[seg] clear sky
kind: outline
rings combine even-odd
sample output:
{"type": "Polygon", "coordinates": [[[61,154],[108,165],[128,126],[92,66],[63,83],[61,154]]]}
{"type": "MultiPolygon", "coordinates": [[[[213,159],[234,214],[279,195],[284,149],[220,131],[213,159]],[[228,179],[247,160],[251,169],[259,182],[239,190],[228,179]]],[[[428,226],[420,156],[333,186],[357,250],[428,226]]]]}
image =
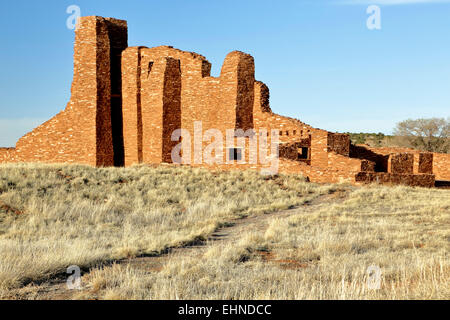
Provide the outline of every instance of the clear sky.
{"type": "Polygon", "coordinates": [[[1,0],[0,8],[0,146],[13,146],[19,137],[65,108],[69,100],[73,68],[73,51],[74,31],[67,28],[66,21],[70,15],[65,11],[69,5],[79,5],[82,16],[97,15],[128,20],[130,46],[139,45],[149,46],[171,45],[177,48],[202,54],[213,64],[212,75],[217,77],[226,54],[235,49],[254,55],[256,66],[256,78],[269,86],[271,94],[271,107],[274,112],[297,118],[316,127],[339,132],[379,132],[390,133],[396,122],[409,118],[432,117],[449,117],[450,110],[450,0],[372,0],[282,0],[278,1],[260,0],[183,0],[130,0],[126,1],[106,0],[49,0],[43,1],[1,0]],[[372,4],[378,4],[381,9],[381,30],[369,30],[365,23],[370,16],[365,10],[372,4]]]}

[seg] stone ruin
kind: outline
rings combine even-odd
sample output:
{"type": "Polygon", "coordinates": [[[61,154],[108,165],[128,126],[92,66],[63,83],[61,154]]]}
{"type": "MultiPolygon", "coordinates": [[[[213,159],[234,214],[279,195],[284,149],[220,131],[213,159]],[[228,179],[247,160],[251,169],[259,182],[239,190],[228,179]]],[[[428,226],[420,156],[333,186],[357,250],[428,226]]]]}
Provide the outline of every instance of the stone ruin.
{"type": "MultiPolygon", "coordinates": [[[[193,136],[195,132],[195,122],[201,122],[202,134],[213,128],[227,135],[226,130],[233,129],[253,132],[257,136],[267,135],[268,142],[272,139],[270,132],[274,130],[278,133],[279,153],[278,172],[300,174],[315,182],[340,182],[345,181],[356,184],[374,182],[432,187],[435,183],[435,175],[442,180],[450,180],[449,156],[410,150],[379,150],[350,143],[349,136],[314,128],[298,120],[274,114],[269,105],[269,88],[263,83],[254,79],[254,58],[246,53],[235,51],[228,54],[223,64],[219,78],[210,76],[211,64],[201,55],[164,46],[151,48],[143,47],[127,47],[127,21],[93,16],[80,18],[76,33],[74,51],[74,73],[70,100],[66,108],[54,117],[21,138],[14,148],[0,148],[0,162],[30,162],[79,163],[94,166],[129,166],[140,163],[155,164],[173,162],[171,152],[178,143],[171,138],[173,131],[182,127],[193,136]]],[[[250,134],[240,139],[235,133],[231,145],[227,145],[223,154],[214,155],[224,160],[219,163],[193,163],[195,165],[218,169],[261,169],[268,165],[259,160],[253,163],[239,160],[252,158],[250,148],[238,149],[250,145],[253,138],[250,134]]],[[[202,147],[207,146],[207,141],[201,140],[202,147]]]]}

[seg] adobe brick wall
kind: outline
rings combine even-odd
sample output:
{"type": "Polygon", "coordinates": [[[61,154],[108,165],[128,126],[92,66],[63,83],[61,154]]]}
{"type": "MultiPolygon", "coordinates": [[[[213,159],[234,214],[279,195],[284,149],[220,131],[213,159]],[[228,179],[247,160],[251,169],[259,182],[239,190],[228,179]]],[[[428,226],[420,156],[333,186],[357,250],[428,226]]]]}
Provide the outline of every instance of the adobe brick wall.
{"type": "Polygon", "coordinates": [[[433,172],[436,176],[436,180],[443,180],[450,181],[450,154],[434,153],[433,154],[433,172]]]}
{"type": "MultiPolygon", "coordinates": [[[[125,50],[122,59],[123,89],[123,102],[125,160],[126,166],[139,161],[139,149],[138,145],[142,145],[142,161],[152,163],[171,162],[170,152],[175,144],[170,138],[174,129],[183,128],[194,137],[194,121],[202,121],[202,133],[212,128],[220,130],[225,137],[226,129],[240,129],[247,130],[253,128],[254,80],[254,62],[250,55],[236,51],[227,55],[219,78],[209,76],[211,65],[204,57],[194,53],[182,51],[165,45],[157,48],[131,47],[125,50]],[[141,130],[143,134],[135,134],[141,130]]],[[[202,146],[207,147],[205,141],[202,146]]]]}
{"type": "Polygon", "coordinates": [[[7,162],[14,162],[16,161],[15,156],[15,148],[0,148],[0,163],[7,162]]]}
{"type": "Polygon", "coordinates": [[[141,163],[143,160],[143,152],[142,137],[143,133],[142,122],[141,85],[141,68],[140,64],[141,56],[140,51],[141,47],[134,47],[128,48],[122,53],[122,62],[121,66],[122,74],[122,93],[123,105],[122,109],[123,125],[124,149],[124,165],[129,166],[135,163],[141,163]]]}
{"type": "Polygon", "coordinates": [[[263,83],[257,80],[254,85],[255,91],[254,96],[253,117],[255,130],[259,131],[262,128],[268,131],[275,130],[279,132],[279,139],[280,143],[294,143],[303,140],[310,140],[310,136],[313,129],[312,127],[296,119],[278,115],[272,112],[269,101],[270,97],[269,88],[263,83]]]}
{"type": "Polygon", "coordinates": [[[388,161],[388,173],[405,174],[413,174],[414,160],[414,155],[410,153],[396,153],[390,155],[388,161]]]}
{"type": "Polygon", "coordinates": [[[356,184],[365,183],[374,183],[391,184],[395,185],[399,184],[411,186],[415,186],[428,187],[430,188],[435,186],[435,176],[431,174],[397,174],[378,172],[361,172],[356,175],[356,184]]]}
{"type": "MultiPolygon", "coordinates": [[[[82,17],[76,32],[74,51],[74,74],[71,92],[71,99],[66,108],[54,117],[21,138],[16,144],[14,161],[22,161],[33,162],[37,161],[52,162],[74,162],[87,164],[95,166],[109,166],[114,165],[113,132],[121,132],[112,129],[111,108],[121,109],[120,82],[120,74],[113,74],[111,70],[117,62],[116,56],[121,54],[121,51],[127,47],[127,22],[110,18],[92,17],[82,17]]],[[[121,119],[117,119],[116,123],[121,124],[121,119]]]]}
{"type": "MultiPolygon", "coordinates": [[[[433,153],[432,166],[432,173],[436,176],[436,180],[443,180],[450,181],[450,154],[433,153]]],[[[372,147],[364,146],[366,148],[378,154],[384,155],[388,155],[392,153],[398,153],[405,152],[414,154],[414,173],[419,173],[419,158],[421,153],[425,154],[429,153],[409,148],[387,147],[376,148],[372,147]]]]}
{"type": "Polygon", "coordinates": [[[324,131],[325,130],[312,129],[311,136],[311,165],[317,167],[328,168],[328,132],[324,131]]]}
{"type": "Polygon", "coordinates": [[[354,172],[355,174],[362,171],[374,171],[374,163],[370,161],[366,160],[362,160],[354,158],[350,158],[345,156],[343,156],[334,152],[328,152],[328,167],[333,168],[338,170],[354,172]]]}
{"type": "MultiPolygon", "coordinates": [[[[300,139],[299,141],[290,143],[281,143],[279,146],[279,157],[284,158],[292,160],[300,160],[298,156],[300,152],[302,152],[301,148],[304,147],[310,147],[311,140],[309,139],[300,139]]],[[[305,161],[310,163],[310,158],[308,153],[306,159],[302,159],[305,161]]]]}
{"type": "Polygon", "coordinates": [[[350,153],[350,140],[349,135],[345,134],[341,134],[328,132],[328,152],[334,152],[341,155],[348,157],[350,153]]]}
{"type": "Polygon", "coordinates": [[[268,87],[264,83],[255,80],[255,68],[253,56],[239,51],[233,51],[226,56],[219,77],[210,77],[211,64],[201,55],[164,46],[153,47],[127,47],[127,25],[125,21],[99,17],[83,17],[76,32],[74,62],[74,74],[71,99],[66,109],[19,140],[15,149],[0,149],[0,162],[15,161],[74,162],[98,166],[129,166],[136,163],[170,163],[172,150],[180,143],[171,139],[174,130],[182,128],[190,134],[191,138],[183,137],[183,156],[191,155],[192,165],[218,169],[268,169],[273,164],[264,155],[258,154],[257,141],[267,134],[268,145],[273,141],[272,130],[278,131],[280,156],[278,172],[302,174],[314,182],[337,182],[366,183],[375,180],[385,182],[428,186],[434,177],[429,170],[444,172],[448,169],[432,160],[437,158],[420,153],[397,156],[350,144],[349,136],[312,127],[298,120],[273,113],[269,104],[270,95],[268,87]],[[243,160],[229,161],[227,148],[243,148],[243,160]],[[211,147],[210,142],[226,147],[223,153],[211,147]],[[208,154],[223,163],[205,162],[208,154]],[[229,128],[233,130],[229,145],[225,145],[229,128]],[[221,134],[223,141],[215,140],[213,129],[221,134]],[[197,140],[196,135],[210,137],[197,140]],[[302,156],[308,150],[306,159],[302,156]]]}
{"type": "Polygon", "coordinates": [[[363,159],[369,160],[375,164],[374,171],[379,172],[387,172],[388,168],[389,153],[385,154],[381,153],[377,153],[367,146],[361,145],[350,145],[350,157],[354,158],[363,159]]]}
{"type": "MultiPolygon", "coordinates": [[[[420,153],[418,159],[418,173],[422,173],[433,174],[433,153],[420,153]]],[[[415,155],[415,159],[417,158],[415,155]]]]}
{"type": "Polygon", "coordinates": [[[291,174],[299,174],[303,176],[308,178],[311,182],[326,183],[340,183],[345,182],[352,183],[356,183],[356,177],[357,171],[341,170],[334,168],[328,168],[318,167],[299,162],[286,159],[280,159],[279,164],[279,168],[280,173],[291,174]]]}

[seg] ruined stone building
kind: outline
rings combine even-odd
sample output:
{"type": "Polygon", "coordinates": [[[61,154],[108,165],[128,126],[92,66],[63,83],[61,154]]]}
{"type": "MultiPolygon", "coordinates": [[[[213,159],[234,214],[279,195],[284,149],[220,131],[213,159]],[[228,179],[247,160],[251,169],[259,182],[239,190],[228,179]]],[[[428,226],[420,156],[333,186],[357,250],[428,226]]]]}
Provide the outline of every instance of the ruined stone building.
{"type": "MultiPolygon", "coordinates": [[[[142,47],[127,47],[127,22],[121,20],[91,16],[81,18],[76,31],[74,54],[74,73],[70,101],[64,110],[20,139],[14,148],[0,148],[0,162],[45,162],[78,163],[96,166],[128,166],[140,163],[172,163],[171,152],[179,142],[171,140],[171,136],[174,130],[182,128],[194,136],[195,122],[201,122],[202,134],[212,128],[220,130],[225,138],[227,129],[251,130],[258,138],[265,134],[270,142],[272,129],[277,131],[279,138],[279,172],[301,174],[316,182],[333,182],[348,181],[352,183],[372,182],[399,183],[424,186],[433,186],[436,178],[450,181],[449,156],[445,155],[399,150],[378,150],[351,144],[348,135],[334,133],[312,127],[296,119],[281,116],[272,112],[269,103],[269,89],[264,83],[254,80],[254,57],[236,50],[227,55],[219,77],[210,77],[211,64],[201,55],[164,46],[152,48],[142,47]]],[[[221,164],[198,162],[192,164],[223,169],[233,168],[258,169],[268,166],[260,161],[253,162],[247,161],[253,156],[248,148],[238,146],[239,134],[232,136],[234,145],[224,146],[224,153],[215,155],[223,160],[221,164]]],[[[251,144],[254,138],[248,135],[242,138],[245,146],[251,144]]],[[[201,140],[202,148],[209,143],[201,140]]]]}

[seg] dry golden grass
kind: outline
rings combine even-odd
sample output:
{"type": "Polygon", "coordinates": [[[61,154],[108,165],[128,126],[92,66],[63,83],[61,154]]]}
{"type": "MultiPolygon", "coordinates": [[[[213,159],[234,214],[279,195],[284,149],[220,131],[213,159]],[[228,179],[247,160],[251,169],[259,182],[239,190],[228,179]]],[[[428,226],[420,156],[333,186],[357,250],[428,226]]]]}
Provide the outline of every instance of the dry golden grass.
{"type": "Polygon", "coordinates": [[[227,221],[244,216],[261,214],[299,205],[329,191],[333,187],[319,186],[307,183],[300,177],[282,176],[274,180],[253,172],[215,172],[199,169],[163,166],[155,168],[144,166],[128,168],[105,168],[99,169],[76,165],[6,164],[0,166],[0,296],[7,297],[11,289],[19,288],[28,283],[51,278],[56,274],[64,272],[68,266],[73,265],[88,268],[103,262],[146,254],[159,254],[170,247],[182,246],[198,239],[203,239],[227,221]]]}
{"type": "Polygon", "coordinates": [[[96,269],[84,278],[90,290],[78,294],[78,298],[128,299],[450,299],[450,266],[448,256],[450,236],[450,199],[448,190],[423,189],[419,188],[371,186],[354,190],[344,201],[323,204],[283,219],[273,218],[265,232],[250,229],[236,241],[225,241],[218,244],[211,244],[196,254],[169,257],[161,270],[148,270],[125,264],[96,269]],[[379,266],[382,270],[380,290],[374,290],[367,286],[367,268],[372,265],[379,266]]]}
{"type": "Polygon", "coordinates": [[[22,290],[26,297],[40,298],[39,286],[23,286],[32,281],[52,278],[73,264],[92,269],[82,279],[83,290],[70,296],[81,299],[99,298],[104,299],[450,299],[450,266],[448,256],[450,240],[450,190],[375,186],[355,188],[347,186],[321,186],[305,182],[297,176],[265,177],[255,172],[217,172],[181,167],[146,167],[94,169],[82,166],[34,165],[0,165],[0,297],[10,297],[13,290],[22,290]],[[227,222],[243,216],[259,216],[259,224],[243,224],[231,237],[193,249],[179,249],[178,253],[161,257],[161,266],[157,268],[125,262],[101,264],[113,260],[145,254],[158,254],[170,247],[177,247],[205,238],[227,222]],[[378,291],[367,286],[367,268],[373,264],[382,269],[381,287],[378,291]],[[300,205],[314,199],[313,204],[295,209],[288,215],[267,216],[262,214],[300,205]],[[344,190],[342,198],[327,195],[336,190],[344,190]]]}

